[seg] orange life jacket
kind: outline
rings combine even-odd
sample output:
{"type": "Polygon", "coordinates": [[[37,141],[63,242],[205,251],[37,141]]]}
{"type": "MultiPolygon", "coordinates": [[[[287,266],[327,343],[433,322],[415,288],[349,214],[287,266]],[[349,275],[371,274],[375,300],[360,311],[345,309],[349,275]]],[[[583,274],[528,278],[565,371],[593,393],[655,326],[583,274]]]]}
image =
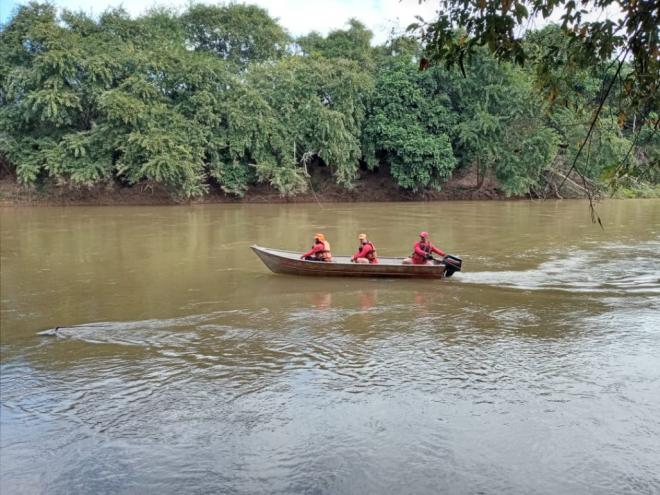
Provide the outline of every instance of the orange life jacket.
{"type": "MultiPolygon", "coordinates": [[[[368,241],[364,244],[368,244],[371,246],[372,250],[366,255],[366,259],[368,259],[370,263],[377,258],[377,254],[375,246],[371,241],[368,241]]],[[[359,252],[363,246],[361,244],[358,250],[359,252]]]]}
{"type": "MultiPolygon", "coordinates": [[[[432,252],[432,247],[433,247],[430,241],[427,242],[426,241],[422,247],[420,242],[420,248],[425,252],[427,256],[431,254],[432,252]]],[[[418,258],[419,260],[419,255],[414,251],[413,252],[410,256],[412,258],[418,258]]]]}
{"type": "Polygon", "coordinates": [[[322,241],[325,250],[315,253],[317,260],[322,261],[331,261],[332,257],[330,249],[331,249],[330,245],[328,241],[322,241]]]}

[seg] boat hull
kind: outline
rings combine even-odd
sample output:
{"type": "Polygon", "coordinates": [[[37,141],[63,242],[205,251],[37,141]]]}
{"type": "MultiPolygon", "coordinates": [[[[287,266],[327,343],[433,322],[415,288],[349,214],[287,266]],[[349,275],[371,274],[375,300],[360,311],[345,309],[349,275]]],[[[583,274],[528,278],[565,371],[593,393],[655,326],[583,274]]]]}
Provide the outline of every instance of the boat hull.
{"type": "Polygon", "coordinates": [[[350,257],[345,256],[333,257],[333,262],[322,262],[301,260],[299,253],[260,247],[255,245],[250,247],[255,253],[272,272],[285,274],[311,276],[367,277],[408,278],[420,278],[439,279],[444,278],[445,270],[445,265],[439,262],[431,265],[422,265],[402,264],[403,258],[387,258],[379,257],[379,264],[362,264],[350,262],[350,257]]]}

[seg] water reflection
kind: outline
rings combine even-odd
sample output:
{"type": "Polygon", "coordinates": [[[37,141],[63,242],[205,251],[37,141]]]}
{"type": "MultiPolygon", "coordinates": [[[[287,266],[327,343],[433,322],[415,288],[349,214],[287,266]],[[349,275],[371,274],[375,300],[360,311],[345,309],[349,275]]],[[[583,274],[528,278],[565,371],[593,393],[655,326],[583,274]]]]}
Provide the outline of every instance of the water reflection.
{"type": "Polygon", "coordinates": [[[413,304],[417,311],[417,313],[420,317],[429,315],[438,312],[439,310],[445,312],[444,307],[447,303],[444,293],[440,291],[433,291],[428,289],[423,291],[417,290],[413,293],[413,304]]]}
{"type": "Polygon", "coordinates": [[[317,309],[327,309],[333,307],[333,296],[341,307],[347,304],[350,308],[352,302],[361,311],[365,313],[377,305],[377,299],[378,289],[366,289],[364,290],[351,291],[333,295],[333,292],[327,291],[321,291],[308,293],[307,297],[310,302],[311,306],[317,309]]]}
{"type": "Polygon", "coordinates": [[[328,292],[315,292],[307,295],[310,299],[313,306],[318,309],[326,309],[332,307],[332,293],[328,292]]]}
{"type": "Polygon", "coordinates": [[[375,288],[371,290],[363,290],[359,292],[358,297],[359,302],[359,306],[362,311],[367,311],[375,306],[377,302],[377,298],[378,292],[375,288]]]}

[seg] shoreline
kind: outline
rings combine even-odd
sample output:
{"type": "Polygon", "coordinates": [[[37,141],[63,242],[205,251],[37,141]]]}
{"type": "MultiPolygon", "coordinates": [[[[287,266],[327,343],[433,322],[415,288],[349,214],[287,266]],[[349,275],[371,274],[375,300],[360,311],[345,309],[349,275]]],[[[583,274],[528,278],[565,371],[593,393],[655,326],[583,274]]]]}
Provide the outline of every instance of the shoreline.
{"type": "MultiPolygon", "coordinates": [[[[530,201],[583,200],[588,198],[584,195],[571,192],[559,197],[536,197],[530,194],[522,196],[506,196],[497,186],[496,182],[490,180],[479,188],[461,183],[461,179],[450,179],[442,191],[426,191],[415,193],[397,188],[392,182],[377,183],[371,178],[358,180],[354,189],[349,191],[327,182],[312,191],[292,197],[283,197],[276,190],[264,184],[253,186],[242,198],[230,196],[219,190],[212,190],[201,198],[178,199],[160,185],[140,184],[128,187],[123,187],[113,184],[89,187],[75,187],[50,184],[42,188],[21,186],[12,177],[2,177],[0,181],[0,208],[90,206],[183,206],[209,204],[295,204],[368,203],[455,201],[530,201]]],[[[660,189],[649,195],[621,193],[596,197],[597,201],[608,199],[650,199],[660,197],[660,189]]]]}
{"type": "Polygon", "coordinates": [[[290,197],[283,197],[273,188],[266,184],[258,184],[251,187],[243,197],[229,196],[218,188],[211,187],[209,193],[200,198],[178,199],[161,185],[143,183],[132,186],[123,186],[113,183],[91,186],[79,186],[61,185],[51,182],[39,187],[23,187],[11,176],[0,177],[0,207],[67,206],[136,206],[218,204],[278,204],[301,203],[378,202],[473,201],[512,200],[531,199],[527,196],[508,197],[499,189],[499,185],[493,177],[487,177],[478,188],[475,173],[470,169],[448,180],[441,191],[423,191],[415,193],[398,188],[389,177],[378,173],[367,173],[357,179],[352,190],[341,188],[327,174],[317,173],[312,175],[308,192],[290,197]]]}

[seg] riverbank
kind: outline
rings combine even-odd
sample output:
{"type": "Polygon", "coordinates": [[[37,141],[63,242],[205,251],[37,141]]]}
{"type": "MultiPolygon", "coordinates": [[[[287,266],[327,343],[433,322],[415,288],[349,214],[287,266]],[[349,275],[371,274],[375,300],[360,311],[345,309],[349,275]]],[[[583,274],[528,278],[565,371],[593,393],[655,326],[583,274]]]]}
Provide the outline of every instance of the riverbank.
{"type": "MultiPolygon", "coordinates": [[[[212,187],[204,197],[189,199],[177,197],[158,183],[142,183],[131,186],[123,186],[115,182],[91,186],[60,184],[54,181],[37,186],[26,187],[18,184],[15,177],[8,173],[0,178],[0,206],[82,206],[210,204],[219,203],[307,203],[421,201],[532,199],[573,199],[585,197],[584,190],[573,180],[569,180],[559,192],[557,183],[545,186],[545,191],[522,196],[507,197],[496,178],[489,173],[481,181],[474,168],[458,171],[444,185],[441,191],[430,190],[413,192],[399,188],[386,171],[363,172],[356,181],[352,190],[347,190],[336,184],[327,170],[314,170],[310,179],[307,192],[289,197],[284,197],[274,188],[265,183],[252,186],[243,197],[228,195],[218,187],[212,187]]],[[[638,184],[633,187],[621,187],[614,195],[615,199],[660,197],[660,187],[638,184]]]]}
{"type": "Polygon", "coordinates": [[[464,200],[490,200],[507,199],[495,178],[487,175],[480,184],[475,170],[459,171],[446,183],[441,191],[424,191],[415,193],[399,188],[385,171],[375,172],[365,172],[356,180],[353,190],[347,190],[337,185],[326,170],[316,170],[312,174],[307,192],[291,197],[282,197],[276,189],[266,184],[252,185],[243,198],[228,195],[219,188],[211,188],[208,194],[200,198],[186,199],[177,198],[161,185],[145,183],[129,186],[112,183],[88,187],[57,184],[53,181],[38,187],[26,187],[19,185],[14,177],[7,175],[0,179],[0,206],[65,206],[158,205],[232,203],[290,203],[421,201],[464,200]]]}

